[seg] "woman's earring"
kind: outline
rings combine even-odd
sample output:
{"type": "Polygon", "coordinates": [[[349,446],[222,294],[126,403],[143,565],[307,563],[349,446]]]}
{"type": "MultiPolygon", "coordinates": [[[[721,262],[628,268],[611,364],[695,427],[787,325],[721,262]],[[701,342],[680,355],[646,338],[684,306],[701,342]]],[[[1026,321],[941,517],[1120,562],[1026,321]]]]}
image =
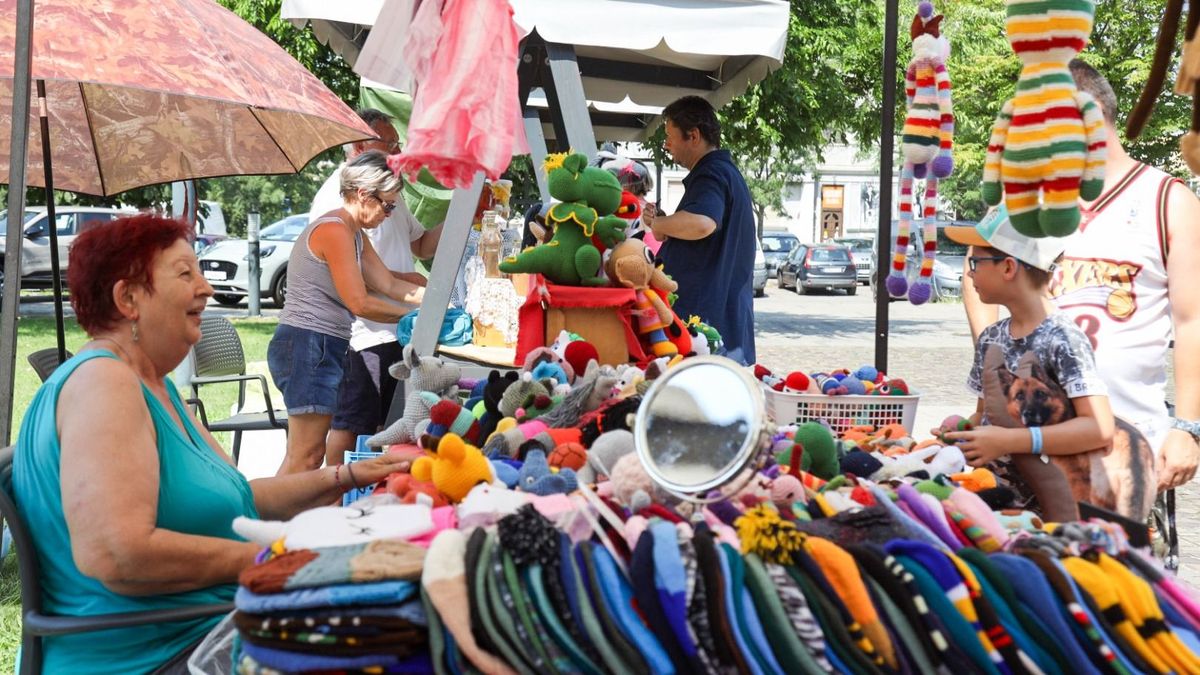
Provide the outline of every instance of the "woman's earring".
{"type": "Polygon", "coordinates": [[[140,338],[138,324],[137,320],[132,320],[132,339],[134,343],[138,342],[140,338]]]}

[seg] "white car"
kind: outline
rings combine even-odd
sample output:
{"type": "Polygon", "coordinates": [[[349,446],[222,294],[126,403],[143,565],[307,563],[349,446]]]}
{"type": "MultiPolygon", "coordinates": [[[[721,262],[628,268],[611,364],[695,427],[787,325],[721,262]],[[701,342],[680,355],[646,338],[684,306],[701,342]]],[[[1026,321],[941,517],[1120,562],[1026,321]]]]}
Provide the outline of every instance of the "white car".
{"type": "MultiPolygon", "coordinates": [[[[287,266],[294,242],[308,224],[309,218],[307,212],[286,217],[260,230],[260,293],[263,298],[271,299],[278,307],[282,307],[286,300],[287,284],[287,266]]],[[[226,239],[217,242],[200,253],[199,260],[201,270],[215,290],[214,300],[223,305],[232,306],[239,304],[249,293],[249,243],[243,239],[226,239]]]]}
{"type": "MultiPolygon", "coordinates": [[[[22,288],[49,288],[52,283],[51,252],[49,235],[50,223],[46,206],[29,206],[25,211],[22,243],[22,288]]],[[[61,278],[65,282],[70,246],[78,235],[90,228],[113,220],[119,217],[134,215],[136,211],[129,209],[62,205],[55,208],[55,226],[57,237],[61,278]]],[[[7,226],[7,212],[0,213],[0,283],[4,279],[3,258],[6,246],[2,233],[7,226]]]]}

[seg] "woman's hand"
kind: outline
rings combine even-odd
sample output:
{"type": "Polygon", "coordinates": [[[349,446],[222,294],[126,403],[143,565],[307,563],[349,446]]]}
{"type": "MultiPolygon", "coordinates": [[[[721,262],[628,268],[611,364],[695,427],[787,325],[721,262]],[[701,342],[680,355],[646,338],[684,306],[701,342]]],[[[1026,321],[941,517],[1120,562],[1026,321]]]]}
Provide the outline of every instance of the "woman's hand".
{"type": "Polygon", "coordinates": [[[1028,438],[1028,429],[1011,429],[993,426],[983,426],[972,430],[947,432],[943,435],[946,441],[956,444],[962,451],[969,465],[973,467],[982,467],[999,458],[1019,450],[1017,445],[1019,441],[1014,432],[1019,433],[1028,438]]]}
{"type": "Polygon", "coordinates": [[[392,474],[401,471],[405,471],[410,467],[413,460],[421,455],[402,452],[384,452],[380,456],[354,462],[350,465],[343,465],[339,481],[348,489],[354,484],[361,488],[376,484],[392,474]],[[353,484],[350,478],[352,470],[353,484]]]}

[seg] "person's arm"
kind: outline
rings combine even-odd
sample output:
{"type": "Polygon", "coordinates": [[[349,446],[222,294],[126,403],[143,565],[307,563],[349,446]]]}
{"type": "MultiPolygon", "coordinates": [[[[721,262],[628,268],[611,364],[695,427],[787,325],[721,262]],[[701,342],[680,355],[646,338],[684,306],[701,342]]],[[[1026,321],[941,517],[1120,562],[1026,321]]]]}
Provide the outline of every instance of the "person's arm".
{"type": "Polygon", "coordinates": [[[402,272],[390,271],[393,277],[400,280],[414,285],[423,288],[427,287],[428,279],[417,272],[402,272]]]}
{"type": "MultiPolygon", "coordinates": [[[[1167,263],[1169,296],[1174,332],[1175,417],[1189,421],[1200,420],[1200,201],[1183,185],[1173,185],[1168,196],[1168,221],[1169,251],[1167,263]]],[[[1200,458],[1200,448],[1190,434],[1180,430],[1170,430],[1157,457],[1159,490],[1177,487],[1190,481],[1195,476],[1200,458]]]]}
{"type": "MultiPolygon", "coordinates": [[[[1071,399],[1077,416],[1062,423],[1041,427],[1043,443],[1041,453],[1045,455],[1068,455],[1106,448],[1111,444],[1115,424],[1107,396],[1085,396],[1071,399]]],[[[971,466],[982,466],[1005,455],[1016,454],[1031,454],[1033,445],[1033,434],[1027,427],[1005,428],[988,425],[969,431],[950,432],[945,435],[948,440],[956,442],[971,466]]]]}
{"type": "Polygon", "coordinates": [[[709,236],[716,230],[717,224],[712,218],[684,210],[680,210],[671,215],[652,215],[649,226],[657,239],[662,240],[673,238],[684,240],[698,240],[709,236]]]}
{"type": "MultiPolygon", "coordinates": [[[[287,520],[304,510],[328,505],[353,487],[364,487],[378,482],[390,474],[401,470],[403,462],[410,462],[412,458],[393,453],[385,453],[380,456],[354,463],[352,471],[329,466],[319,469],[294,474],[256,479],[249,482],[254,498],[255,506],[260,518],[266,520],[287,520]]],[[[189,409],[188,414],[194,428],[198,429],[210,447],[225,461],[232,465],[232,459],[222,450],[220,445],[208,430],[197,421],[189,409]]]]}
{"type": "Polygon", "coordinates": [[[443,229],[444,223],[425,231],[416,239],[411,241],[411,249],[414,256],[421,260],[427,260],[433,257],[440,241],[440,237],[443,229]]]}
{"type": "Polygon", "coordinates": [[[115,593],[134,596],[178,593],[235,581],[240,571],[252,564],[260,546],[223,538],[185,534],[157,527],[159,463],[153,424],[137,376],[124,364],[111,359],[97,359],[81,366],[62,388],[57,407],[60,454],[60,490],[71,550],[60,553],[71,555],[79,570],[115,593]]]}
{"type": "Polygon", "coordinates": [[[973,284],[973,280],[969,273],[969,258],[973,253],[973,248],[969,248],[967,254],[963,261],[961,287],[962,297],[973,342],[977,339],[984,328],[998,321],[998,306],[983,303],[978,294],[973,284]]]}
{"type": "Polygon", "coordinates": [[[410,305],[409,311],[419,306],[423,299],[424,287],[409,282],[396,275],[385,265],[369,242],[364,237],[364,245],[361,261],[362,276],[369,289],[385,295],[398,302],[410,305]]]}
{"type": "MultiPolygon", "coordinates": [[[[364,269],[356,259],[353,233],[349,227],[341,222],[331,221],[317,226],[310,234],[309,246],[312,253],[327,263],[336,290],[341,300],[353,314],[368,319],[393,324],[410,311],[412,307],[406,307],[375,297],[368,292],[364,269]]],[[[364,262],[369,248],[369,243],[364,236],[364,262]]],[[[379,262],[376,254],[375,261],[379,262]]]]}

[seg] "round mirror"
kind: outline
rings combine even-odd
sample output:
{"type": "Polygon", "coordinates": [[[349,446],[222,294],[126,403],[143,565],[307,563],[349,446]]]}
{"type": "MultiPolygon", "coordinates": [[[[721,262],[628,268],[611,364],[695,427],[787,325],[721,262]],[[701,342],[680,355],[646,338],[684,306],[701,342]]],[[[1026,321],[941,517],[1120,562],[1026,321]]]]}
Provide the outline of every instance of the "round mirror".
{"type": "Polygon", "coordinates": [[[663,488],[683,498],[695,500],[704,493],[729,483],[754,461],[765,437],[763,394],[754,378],[737,363],[724,357],[707,356],[689,358],[670,369],[656,380],[639,406],[635,424],[635,449],[648,475],[663,488]]]}

